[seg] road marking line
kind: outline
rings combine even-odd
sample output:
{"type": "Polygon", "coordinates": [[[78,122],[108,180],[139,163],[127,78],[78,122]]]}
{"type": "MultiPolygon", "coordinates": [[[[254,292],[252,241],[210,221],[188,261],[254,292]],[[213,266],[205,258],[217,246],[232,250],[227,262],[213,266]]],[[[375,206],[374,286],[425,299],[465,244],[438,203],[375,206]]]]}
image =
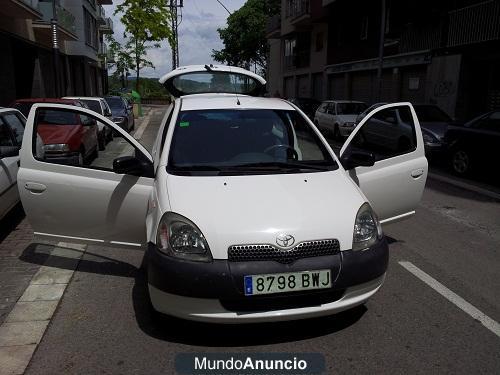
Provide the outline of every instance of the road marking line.
{"type": "Polygon", "coordinates": [[[477,186],[472,185],[472,184],[444,176],[439,175],[435,173],[428,173],[428,178],[430,178],[442,182],[450,184],[457,187],[487,196],[494,199],[500,200],[500,194],[490,190],[477,186]]]}
{"type": "Polygon", "coordinates": [[[500,337],[500,324],[486,315],[474,306],[449,289],[426,273],[410,262],[404,261],[397,262],[408,271],[425,283],[474,319],[480,322],[488,329],[499,337],[500,337]]]}

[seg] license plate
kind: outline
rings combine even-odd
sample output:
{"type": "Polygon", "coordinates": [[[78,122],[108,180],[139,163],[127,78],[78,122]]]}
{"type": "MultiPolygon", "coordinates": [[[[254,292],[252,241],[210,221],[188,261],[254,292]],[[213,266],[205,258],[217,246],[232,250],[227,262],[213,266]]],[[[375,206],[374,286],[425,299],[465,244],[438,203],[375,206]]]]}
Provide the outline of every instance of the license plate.
{"type": "Polygon", "coordinates": [[[286,273],[251,275],[244,277],[244,282],[245,296],[263,294],[281,293],[295,291],[309,290],[329,288],[331,287],[331,270],[314,270],[312,271],[292,272],[286,273]]]}

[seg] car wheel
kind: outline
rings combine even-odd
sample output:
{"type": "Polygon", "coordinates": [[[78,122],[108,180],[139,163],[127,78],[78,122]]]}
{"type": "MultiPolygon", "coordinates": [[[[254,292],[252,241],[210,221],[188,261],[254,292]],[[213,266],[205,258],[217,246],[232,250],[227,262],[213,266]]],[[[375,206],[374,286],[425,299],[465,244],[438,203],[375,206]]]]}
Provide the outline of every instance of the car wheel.
{"type": "Polygon", "coordinates": [[[106,143],[104,131],[103,132],[99,134],[98,141],[98,147],[100,151],[106,150],[105,149],[105,147],[106,143]]]}
{"type": "Polygon", "coordinates": [[[340,125],[336,124],[334,125],[333,134],[333,139],[336,140],[341,140],[341,138],[342,138],[340,133],[339,126],[340,125]]]}
{"type": "Polygon", "coordinates": [[[465,150],[460,148],[453,151],[451,157],[451,165],[453,172],[459,175],[466,175],[470,173],[471,167],[471,160],[470,153],[465,150]]]}

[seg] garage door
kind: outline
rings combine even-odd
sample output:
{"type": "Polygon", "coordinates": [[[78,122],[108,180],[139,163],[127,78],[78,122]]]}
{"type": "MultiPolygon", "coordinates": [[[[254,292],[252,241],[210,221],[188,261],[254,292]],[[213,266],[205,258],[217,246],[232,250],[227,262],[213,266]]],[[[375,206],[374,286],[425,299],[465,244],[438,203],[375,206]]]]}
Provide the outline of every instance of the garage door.
{"type": "Polygon", "coordinates": [[[362,101],[368,103],[372,103],[374,98],[374,94],[375,84],[376,80],[372,72],[352,72],[351,91],[351,100],[357,100],[362,101]]]}
{"type": "Polygon", "coordinates": [[[284,79],[284,97],[287,98],[294,98],[295,96],[294,81],[294,77],[288,77],[284,79]]]}
{"type": "Polygon", "coordinates": [[[311,94],[310,89],[309,80],[309,76],[307,75],[297,76],[297,97],[304,98],[309,98],[311,94]]]}
{"type": "Polygon", "coordinates": [[[329,75],[328,78],[328,99],[336,100],[340,100],[345,99],[345,80],[343,75],[329,75]]]}

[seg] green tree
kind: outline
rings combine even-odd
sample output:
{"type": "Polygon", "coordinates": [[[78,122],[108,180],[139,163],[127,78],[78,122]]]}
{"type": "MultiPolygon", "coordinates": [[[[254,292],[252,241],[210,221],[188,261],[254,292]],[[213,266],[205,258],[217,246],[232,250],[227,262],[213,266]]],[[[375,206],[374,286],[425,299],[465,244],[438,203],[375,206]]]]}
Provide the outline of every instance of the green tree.
{"type": "Polygon", "coordinates": [[[227,27],[218,29],[219,35],[224,44],[224,48],[220,50],[212,50],[212,57],[219,62],[242,67],[255,64],[265,73],[267,66],[268,45],[266,37],[266,28],[269,17],[278,13],[280,9],[280,0],[248,0],[241,8],[230,15],[227,20],[227,27]]]}
{"type": "Polygon", "coordinates": [[[133,59],[133,68],[136,73],[136,91],[139,91],[139,82],[140,70],[145,67],[154,67],[151,61],[147,60],[147,50],[151,48],[160,48],[160,41],[167,40],[172,47],[174,42],[171,26],[171,15],[165,0],[125,0],[122,4],[118,5],[114,14],[122,14],[120,19],[125,27],[124,37],[128,39],[124,49],[129,52],[133,59]]]}
{"type": "Polygon", "coordinates": [[[127,88],[127,77],[130,70],[134,68],[134,62],[132,57],[130,53],[127,49],[114,39],[112,35],[108,35],[106,39],[108,43],[109,53],[112,57],[111,64],[115,66],[116,70],[113,74],[120,78],[122,88],[127,88]]]}

